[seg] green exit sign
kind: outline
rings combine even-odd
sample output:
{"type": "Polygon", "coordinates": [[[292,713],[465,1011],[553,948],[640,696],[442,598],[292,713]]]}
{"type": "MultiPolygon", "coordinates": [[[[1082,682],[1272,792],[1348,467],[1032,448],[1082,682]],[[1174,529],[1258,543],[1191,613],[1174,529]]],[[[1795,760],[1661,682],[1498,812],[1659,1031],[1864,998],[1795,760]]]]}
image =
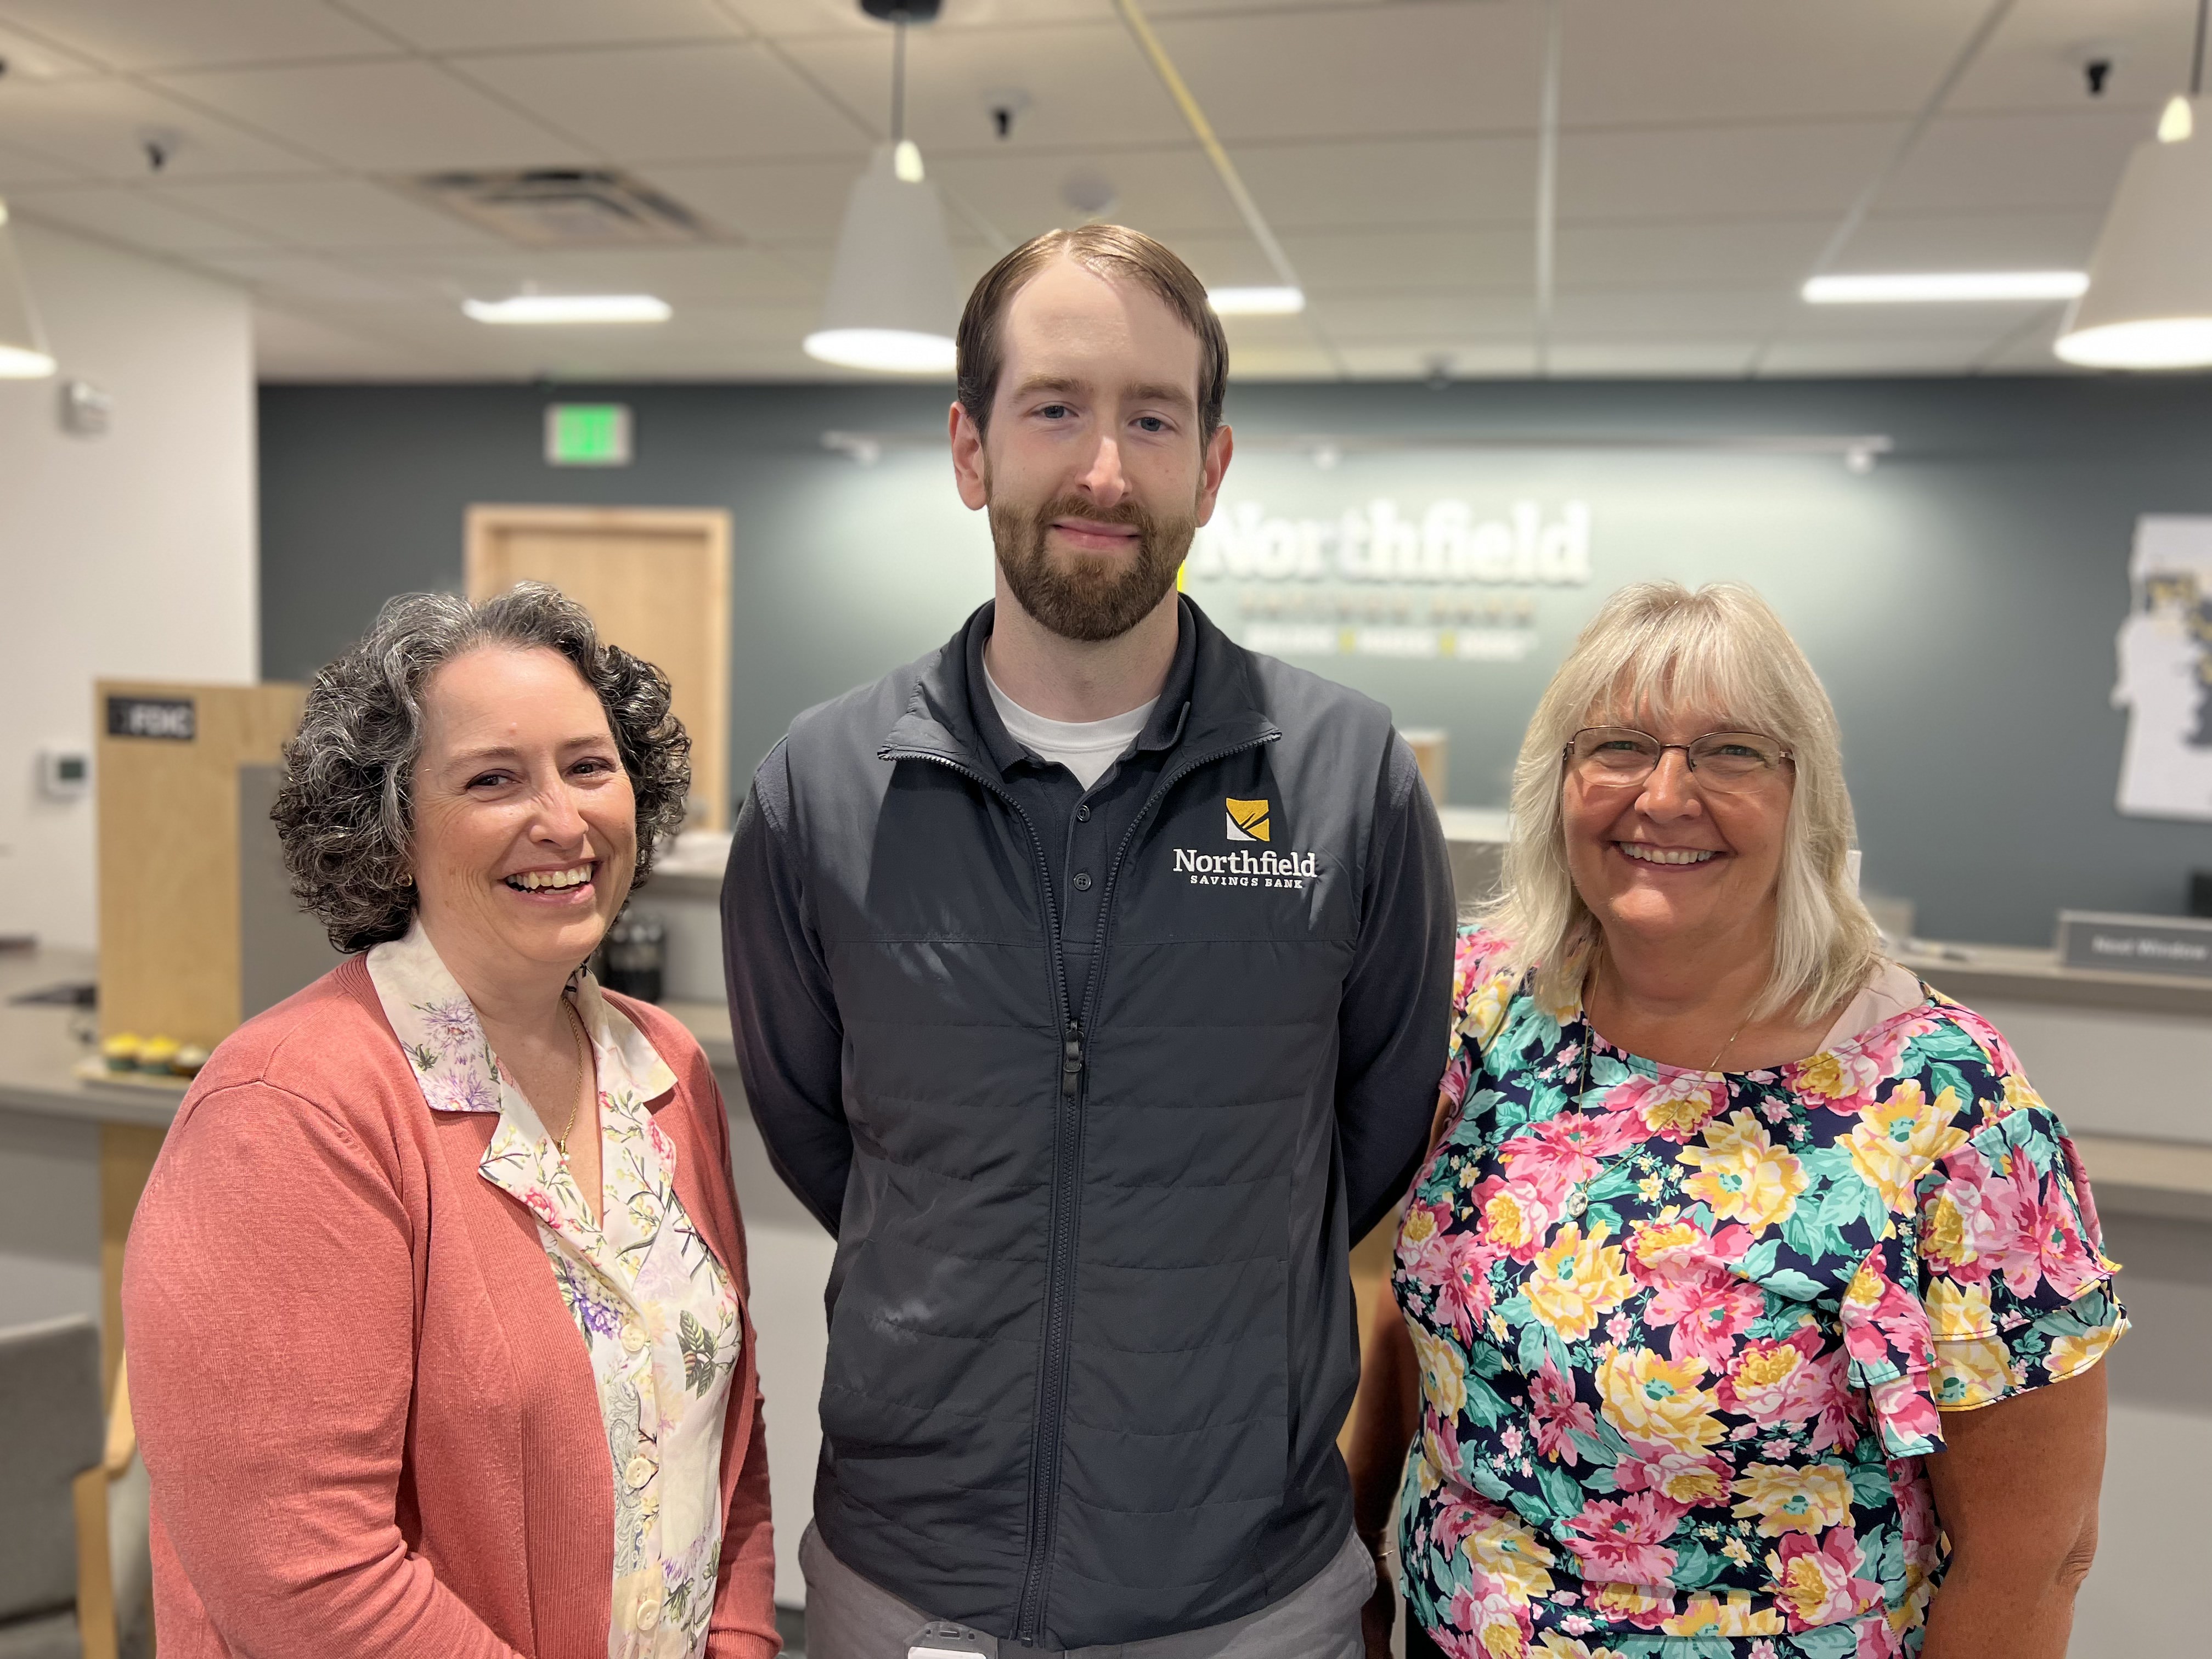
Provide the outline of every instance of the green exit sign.
{"type": "Polygon", "coordinates": [[[553,465],[614,466],[629,465],[632,459],[632,425],[630,408],[619,404],[555,404],[545,409],[545,459],[553,465]]]}

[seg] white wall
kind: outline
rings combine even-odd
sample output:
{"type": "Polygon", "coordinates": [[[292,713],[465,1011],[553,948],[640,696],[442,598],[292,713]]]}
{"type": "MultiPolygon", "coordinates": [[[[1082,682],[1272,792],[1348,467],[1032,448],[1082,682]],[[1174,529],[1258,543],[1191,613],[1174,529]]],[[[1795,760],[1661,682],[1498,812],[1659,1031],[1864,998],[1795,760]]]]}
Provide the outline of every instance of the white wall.
{"type": "Polygon", "coordinates": [[[240,683],[258,678],[253,369],[250,306],[244,291],[16,218],[9,224],[61,372],[53,380],[0,382],[0,933],[36,932],[45,942],[89,946],[96,939],[94,803],[56,804],[38,794],[37,751],[48,742],[92,743],[94,678],[126,676],[240,683]],[[73,436],[59,424],[60,381],[85,379],[114,398],[112,428],[103,437],[73,436]]]}

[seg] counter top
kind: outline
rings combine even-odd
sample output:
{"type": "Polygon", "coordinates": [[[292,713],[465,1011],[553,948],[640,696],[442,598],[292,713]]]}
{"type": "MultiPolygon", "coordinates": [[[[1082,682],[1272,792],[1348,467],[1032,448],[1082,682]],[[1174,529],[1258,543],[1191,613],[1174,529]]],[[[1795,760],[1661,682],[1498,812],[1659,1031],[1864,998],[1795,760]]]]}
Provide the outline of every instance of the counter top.
{"type": "Polygon", "coordinates": [[[56,1005],[17,1006],[15,996],[60,984],[88,982],[95,978],[95,958],[92,951],[41,946],[36,950],[0,951],[0,1108],[94,1123],[120,1123],[166,1128],[186,1087],[182,1079],[171,1086],[89,1082],[75,1075],[73,1067],[96,1049],[77,1033],[94,1030],[88,1011],[56,1005]]]}
{"type": "MultiPolygon", "coordinates": [[[[94,977],[93,953],[46,946],[33,951],[0,952],[0,1109],[89,1121],[167,1127],[185,1090],[181,1081],[172,1090],[88,1081],[75,1075],[73,1067],[93,1049],[71,1028],[91,1029],[76,1010],[58,1006],[16,1006],[9,1000],[23,992],[94,977]]],[[[2137,1208],[2212,1220],[2212,1146],[2105,1133],[2076,1133],[2075,1142],[2108,1208],[2137,1208]]],[[[1966,964],[1921,952],[1905,959],[1943,989],[1968,1001],[1991,987],[2057,986],[2077,981],[2116,981],[2128,988],[2195,993],[2203,1011],[2212,1013],[2212,988],[2139,975],[2089,974],[2058,968],[2054,952],[1979,946],[1966,964]]],[[[664,1005],[692,1034],[735,1093],[735,1054],[726,1009],[718,1003],[671,1001],[664,1005]]],[[[2142,1000],[2116,1005],[2140,1009],[2142,1000]]]]}
{"type": "Polygon", "coordinates": [[[1983,999],[2026,998],[2077,1006],[2212,1017],[2212,979],[2092,970],[2064,966],[2055,948],[1947,944],[1914,939],[1896,958],[1946,994],[1972,1007],[1983,999]]]}

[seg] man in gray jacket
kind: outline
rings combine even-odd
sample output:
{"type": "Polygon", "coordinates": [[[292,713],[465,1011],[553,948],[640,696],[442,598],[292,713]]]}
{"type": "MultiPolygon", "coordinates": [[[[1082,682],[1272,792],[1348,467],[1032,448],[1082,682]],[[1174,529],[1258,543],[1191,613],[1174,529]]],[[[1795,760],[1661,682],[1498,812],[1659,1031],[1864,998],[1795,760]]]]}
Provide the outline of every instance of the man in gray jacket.
{"type": "Polygon", "coordinates": [[[799,716],[759,769],[739,818],[722,900],[733,1027],[750,1106],[779,1174],[836,1237],[814,1526],[802,1541],[812,1659],[900,1659],[925,1620],[958,1621],[985,1654],[1115,1647],[1130,1659],[1358,1659],[1360,1607],[1374,1583],[1334,1443],[1358,1379],[1347,1249],[1391,1208],[1422,1156],[1446,1047],[1454,907],[1436,812],[1386,709],[1352,691],[1237,647],[1176,590],[1176,574],[1230,464],[1225,341],[1195,276],[1158,242],[1117,226],[1049,233],[1008,255],[979,283],[963,316],[950,444],[963,501],[988,512],[997,556],[995,594],[940,651],[799,716]]]}

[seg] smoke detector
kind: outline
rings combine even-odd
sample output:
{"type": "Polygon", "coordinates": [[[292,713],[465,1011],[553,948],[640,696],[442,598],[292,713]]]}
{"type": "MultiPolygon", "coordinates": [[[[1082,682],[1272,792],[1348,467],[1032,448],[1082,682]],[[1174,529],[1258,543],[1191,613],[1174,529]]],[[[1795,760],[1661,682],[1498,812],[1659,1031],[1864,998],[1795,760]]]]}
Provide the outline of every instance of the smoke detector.
{"type": "Polygon", "coordinates": [[[401,181],[410,193],[507,241],[532,247],[635,246],[694,244],[713,240],[712,231],[690,210],[627,173],[610,168],[541,168],[489,172],[457,172],[428,174],[401,181]]]}

